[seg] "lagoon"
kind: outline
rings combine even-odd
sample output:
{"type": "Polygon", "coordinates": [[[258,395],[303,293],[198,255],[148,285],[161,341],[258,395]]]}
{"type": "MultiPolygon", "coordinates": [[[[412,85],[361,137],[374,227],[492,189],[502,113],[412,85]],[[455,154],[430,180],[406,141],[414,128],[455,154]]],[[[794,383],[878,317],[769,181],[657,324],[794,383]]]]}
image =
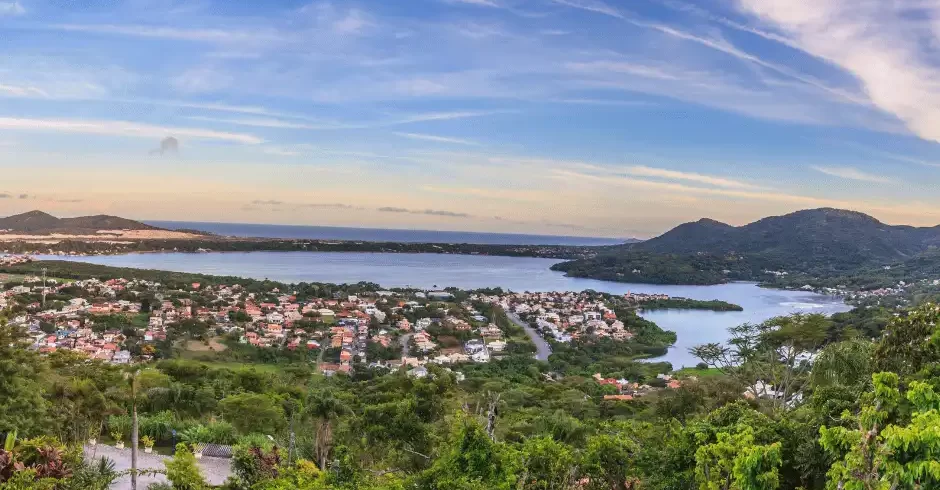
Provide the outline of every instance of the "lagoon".
{"type": "Polygon", "coordinates": [[[717,299],[741,305],[744,312],[718,312],[694,310],[663,310],[644,313],[644,317],[677,334],[678,341],[661,360],[671,362],[675,367],[692,366],[698,361],[688,353],[688,348],[703,343],[725,341],[728,327],[747,322],[760,322],[772,317],[797,312],[831,314],[850,310],[841,299],[808,292],[762,289],[751,283],[732,283],[709,286],[681,286],[620,283],[569,277],[548,268],[559,260],[537,258],[470,255],[368,253],[349,252],[233,252],[229,253],[156,253],[78,257],[46,257],[42,258],[74,260],[112,266],[236,276],[290,282],[353,283],[363,281],[374,282],[386,287],[407,287],[437,289],[451,286],[466,289],[497,287],[514,291],[579,291],[588,289],[615,294],[630,292],[657,293],[703,300],[717,299]]]}

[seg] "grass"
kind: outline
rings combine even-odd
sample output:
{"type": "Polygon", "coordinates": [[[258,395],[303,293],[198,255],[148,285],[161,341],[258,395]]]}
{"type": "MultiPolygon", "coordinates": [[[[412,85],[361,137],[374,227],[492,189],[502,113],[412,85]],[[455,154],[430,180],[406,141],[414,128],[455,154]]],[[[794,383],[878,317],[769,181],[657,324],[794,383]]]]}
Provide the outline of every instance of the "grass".
{"type": "Polygon", "coordinates": [[[683,368],[675,372],[676,375],[680,377],[689,377],[694,376],[700,378],[717,377],[725,375],[717,368],[705,368],[707,369],[692,368],[683,368]]]}

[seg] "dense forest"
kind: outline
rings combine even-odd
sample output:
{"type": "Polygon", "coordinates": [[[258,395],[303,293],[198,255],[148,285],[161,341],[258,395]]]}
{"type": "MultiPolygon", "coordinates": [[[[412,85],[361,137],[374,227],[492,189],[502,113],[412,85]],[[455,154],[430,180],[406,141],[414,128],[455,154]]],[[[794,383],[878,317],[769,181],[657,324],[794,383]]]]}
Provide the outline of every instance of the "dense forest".
{"type": "MultiPolygon", "coordinates": [[[[0,457],[0,489],[42,488],[49,489],[106,488],[121,472],[81,454],[81,444],[93,438],[104,444],[131,442],[135,417],[141,444],[175,452],[163,471],[170,483],[153,488],[209,489],[192,451],[200,442],[233,445],[232,476],[221,488],[250,489],[706,489],[940,488],[940,447],[936,429],[940,424],[940,307],[925,302],[908,310],[862,308],[830,318],[817,315],[795,315],[732,328],[730,342],[695,347],[701,365],[666,376],[671,367],[640,361],[676,339],[630,310],[616,313],[636,336],[631,342],[594,341],[555,345],[548,362],[535,361],[528,352],[452,369],[428,364],[426,377],[403,370],[389,372],[358,364],[351,374],[319,375],[309,358],[284,356],[273,363],[245,356],[238,362],[206,362],[179,357],[173,348],[165,359],[125,367],[102,363],[65,350],[42,355],[28,347],[22,327],[0,322],[0,433],[8,434],[0,457]],[[620,396],[616,380],[649,387],[643,396],[620,396]]],[[[227,278],[147,271],[111,271],[167,281],[235,281],[227,278]]],[[[56,276],[88,274],[70,264],[55,270],[56,276]]],[[[245,281],[245,286],[263,291],[274,283],[245,281]]],[[[319,286],[307,285],[297,291],[320,294],[319,286]]],[[[361,291],[377,287],[361,283],[361,291]]]]}

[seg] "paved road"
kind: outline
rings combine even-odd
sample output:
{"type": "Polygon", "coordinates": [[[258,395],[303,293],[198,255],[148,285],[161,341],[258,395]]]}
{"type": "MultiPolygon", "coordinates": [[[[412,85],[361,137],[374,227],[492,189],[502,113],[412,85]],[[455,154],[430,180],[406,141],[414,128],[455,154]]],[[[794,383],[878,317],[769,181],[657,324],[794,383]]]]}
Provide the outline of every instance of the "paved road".
{"type": "MultiPolygon", "coordinates": [[[[116,470],[120,472],[131,468],[131,452],[129,448],[120,450],[108,445],[99,444],[95,446],[85,445],[84,450],[86,457],[96,459],[104,456],[114,461],[116,470]]],[[[231,474],[231,459],[202,457],[198,462],[203,475],[211,485],[221,485],[231,474]]],[[[145,454],[141,448],[138,454],[138,468],[164,470],[165,468],[163,461],[169,457],[156,454],[145,454]]],[[[138,478],[138,490],[145,489],[150,483],[167,481],[164,475],[145,476],[141,474],[138,478]]],[[[124,476],[111,485],[111,490],[127,490],[131,488],[129,476],[124,476]]]]}
{"type": "Polygon", "coordinates": [[[507,315],[509,319],[524,329],[527,334],[537,348],[537,352],[535,358],[542,361],[547,361],[552,352],[550,346],[544,338],[533,328],[525,322],[522,321],[516,314],[507,312],[507,315]]]}

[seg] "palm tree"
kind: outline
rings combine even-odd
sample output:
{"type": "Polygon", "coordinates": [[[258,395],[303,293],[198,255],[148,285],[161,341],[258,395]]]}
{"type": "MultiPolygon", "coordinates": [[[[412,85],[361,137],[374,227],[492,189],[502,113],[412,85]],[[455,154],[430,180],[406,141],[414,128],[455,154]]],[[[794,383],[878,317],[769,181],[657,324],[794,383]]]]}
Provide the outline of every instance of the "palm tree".
{"type": "Polygon", "coordinates": [[[304,411],[305,415],[313,419],[316,427],[315,436],[315,456],[321,470],[325,470],[329,455],[332,448],[333,432],[332,422],[339,416],[350,412],[348,406],[341,400],[336,398],[332,391],[324,390],[311,393],[308,398],[304,411]]]}

